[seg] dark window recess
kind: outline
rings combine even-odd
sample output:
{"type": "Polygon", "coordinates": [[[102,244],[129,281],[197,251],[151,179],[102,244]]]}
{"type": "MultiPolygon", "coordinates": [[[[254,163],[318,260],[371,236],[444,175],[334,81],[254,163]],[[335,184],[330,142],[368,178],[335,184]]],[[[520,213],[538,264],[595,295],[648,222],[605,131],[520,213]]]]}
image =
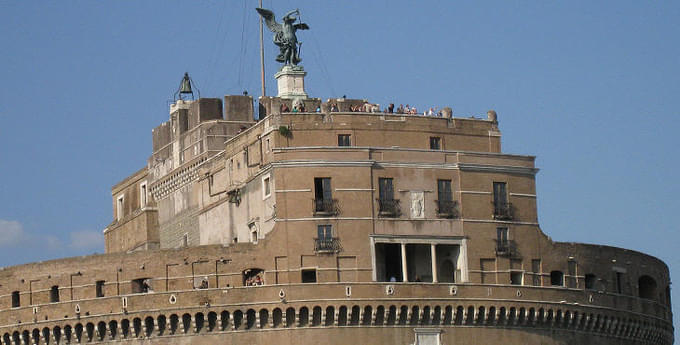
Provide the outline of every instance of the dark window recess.
{"type": "Polygon", "coordinates": [[[532,262],[533,280],[533,285],[536,286],[541,286],[541,260],[539,259],[533,259],[532,262]]]}
{"type": "Polygon", "coordinates": [[[439,137],[430,137],[430,149],[433,150],[440,150],[441,148],[441,138],[439,137]]]}
{"type": "Polygon", "coordinates": [[[59,287],[57,286],[52,286],[50,290],[50,302],[52,303],[59,302],[59,287]]]}
{"type": "Polygon", "coordinates": [[[623,273],[621,272],[614,272],[614,276],[615,292],[619,294],[622,294],[623,292],[623,273]]]}
{"type": "Polygon", "coordinates": [[[11,297],[11,304],[12,308],[15,308],[20,307],[20,292],[18,291],[13,291],[11,297]]]}
{"type": "Polygon", "coordinates": [[[303,269],[301,272],[302,283],[315,283],[317,280],[316,273],[316,269],[303,269]]]}
{"type": "Polygon", "coordinates": [[[379,197],[378,201],[379,211],[379,216],[390,217],[398,217],[400,214],[399,200],[394,198],[393,182],[393,178],[379,178],[379,197]]]}
{"type": "Polygon", "coordinates": [[[511,271],[510,274],[510,283],[513,285],[522,285],[522,282],[523,272],[519,271],[511,271]]]}
{"type": "Polygon", "coordinates": [[[509,220],[513,219],[513,212],[512,205],[508,202],[506,184],[505,182],[493,182],[493,202],[494,214],[493,212],[494,219],[503,220],[509,220]]]}
{"type": "Polygon", "coordinates": [[[151,289],[151,279],[149,278],[140,278],[131,281],[131,289],[132,293],[148,293],[151,289]]]}
{"type": "Polygon", "coordinates": [[[314,215],[333,215],[338,214],[338,210],[337,201],[332,198],[331,184],[331,179],[326,177],[321,178],[315,178],[314,181],[315,188],[314,209],[314,215]]]}
{"type": "Polygon", "coordinates": [[[105,297],[104,288],[105,281],[101,280],[97,281],[96,282],[96,297],[105,297]]]}
{"type": "Polygon", "coordinates": [[[586,274],[585,277],[585,289],[595,289],[595,284],[597,280],[596,275],[592,274],[586,274]]]}
{"type": "Polygon", "coordinates": [[[559,271],[551,271],[550,275],[551,279],[551,285],[554,286],[564,286],[564,276],[563,272],[559,271]]]}
{"type": "Polygon", "coordinates": [[[457,208],[457,202],[453,200],[451,188],[451,180],[443,180],[439,179],[441,180],[437,180],[438,192],[438,200],[436,200],[437,206],[437,213],[439,217],[444,218],[456,218],[459,216],[457,208]]]}
{"type": "Polygon", "coordinates": [[[498,227],[497,230],[496,248],[495,249],[497,255],[510,256],[515,255],[515,247],[513,242],[509,240],[508,235],[509,231],[507,227],[498,227]]]}
{"type": "Polygon", "coordinates": [[[335,252],[340,250],[340,245],[338,239],[333,237],[332,233],[332,229],[331,225],[317,225],[317,237],[315,240],[315,251],[320,252],[335,252]]]}
{"type": "Polygon", "coordinates": [[[338,146],[351,146],[351,138],[349,134],[339,134],[338,137],[338,146]]]}

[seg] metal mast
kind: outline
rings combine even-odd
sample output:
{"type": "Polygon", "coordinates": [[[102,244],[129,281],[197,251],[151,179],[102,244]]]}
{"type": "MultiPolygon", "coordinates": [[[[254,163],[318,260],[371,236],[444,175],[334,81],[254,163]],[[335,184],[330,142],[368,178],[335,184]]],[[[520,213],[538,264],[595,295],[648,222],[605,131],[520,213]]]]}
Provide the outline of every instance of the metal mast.
{"type": "MultiPolygon", "coordinates": [[[[261,15],[260,18],[259,24],[260,36],[260,48],[261,70],[261,79],[262,97],[266,96],[265,79],[264,55],[263,38],[263,19],[261,15]]],[[[262,8],[263,4],[262,5],[262,0],[259,0],[259,7],[262,8]]]]}

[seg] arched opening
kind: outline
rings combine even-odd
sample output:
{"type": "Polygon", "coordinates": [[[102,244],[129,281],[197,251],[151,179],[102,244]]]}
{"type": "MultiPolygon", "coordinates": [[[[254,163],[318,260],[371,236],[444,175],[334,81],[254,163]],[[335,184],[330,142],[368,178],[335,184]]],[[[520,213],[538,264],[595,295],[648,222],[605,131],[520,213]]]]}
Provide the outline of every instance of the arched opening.
{"type": "Polygon", "coordinates": [[[276,307],[273,311],[272,315],[273,321],[273,326],[274,328],[281,327],[283,321],[281,309],[277,308],[276,307]]]}
{"type": "MultiPolygon", "coordinates": [[[[55,326],[52,330],[52,335],[58,345],[61,341],[61,338],[62,334],[61,329],[59,326],[55,326]]],[[[6,344],[9,344],[9,342],[6,342],[6,344]]]]}
{"type": "Polygon", "coordinates": [[[217,325],[217,313],[213,312],[209,312],[208,315],[208,331],[210,332],[214,331],[217,325]]]}
{"type": "MultiPolygon", "coordinates": [[[[109,329],[110,337],[112,339],[116,339],[117,337],[117,328],[118,324],[117,321],[113,320],[111,321],[110,321],[108,325],[109,329]]],[[[57,342],[58,344],[58,341],[57,342]]]]}
{"type": "Polygon", "coordinates": [[[123,319],[121,322],[121,327],[122,337],[125,338],[129,338],[130,336],[130,327],[129,320],[127,319],[123,319]]]}
{"type": "Polygon", "coordinates": [[[286,327],[293,327],[295,322],[296,312],[295,314],[295,309],[291,307],[290,307],[286,309],[286,327]]]}
{"type": "Polygon", "coordinates": [[[467,310],[467,317],[465,321],[466,324],[470,325],[474,323],[475,306],[469,306],[467,310]]]}
{"type": "Polygon", "coordinates": [[[228,311],[222,311],[221,314],[221,322],[220,329],[223,331],[227,330],[229,326],[230,315],[228,311]]]}
{"type": "Polygon", "coordinates": [[[376,308],[375,326],[376,325],[381,326],[384,324],[385,314],[385,307],[381,305],[376,308]]]}
{"type": "Polygon", "coordinates": [[[551,285],[554,286],[564,286],[564,275],[562,271],[551,271],[550,275],[551,281],[551,285]]]}
{"type": "Polygon", "coordinates": [[[94,337],[94,333],[95,327],[93,323],[87,323],[85,327],[86,334],[86,338],[88,342],[90,342],[92,341],[94,337]]]}
{"type": "Polygon", "coordinates": [[[359,323],[359,318],[361,309],[360,307],[355,305],[356,306],[353,306],[351,310],[350,325],[358,325],[359,323]]]}
{"type": "Polygon", "coordinates": [[[499,323],[505,323],[507,320],[507,310],[505,307],[501,307],[499,313],[498,319],[499,323]]]}
{"type": "Polygon", "coordinates": [[[420,324],[425,325],[429,324],[431,321],[431,309],[429,306],[425,306],[423,309],[422,317],[420,321],[420,324]]]}
{"type": "Polygon", "coordinates": [[[82,342],[83,338],[82,339],[83,332],[83,328],[82,324],[78,323],[74,328],[75,338],[77,342],[82,342]]]}
{"type": "Polygon", "coordinates": [[[12,336],[12,340],[14,345],[21,345],[21,340],[20,333],[17,331],[15,331],[12,336]]]}
{"type": "Polygon", "coordinates": [[[592,289],[592,290],[596,289],[595,284],[596,284],[597,278],[595,274],[589,273],[587,274],[585,274],[585,289],[592,289]]]}
{"type": "Polygon", "coordinates": [[[365,306],[364,309],[363,319],[361,320],[361,324],[364,325],[370,325],[372,320],[372,315],[373,311],[371,306],[365,306]]]}
{"type": "Polygon", "coordinates": [[[326,308],[325,317],[325,326],[331,326],[334,324],[335,318],[335,310],[333,306],[329,306],[326,308]]]}
{"type": "Polygon", "coordinates": [[[408,312],[409,310],[407,306],[401,306],[399,312],[399,319],[398,324],[401,325],[406,325],[408,321],[408,312]]]}
{"type": "Polygon", "coordinates": [[[417,325],[419,321],[419,316],[420,310],[418,306],[413,306],[411,310],[411,314],[410,325],[417,325]]]}
{"type": "Polygon", "coordinates": [[[493,323],[496,321],[496,308],[493,306],[489,308],[488,313],[489,314],[488,318],[488,322],[493,323]]]}
{"type": "Polygon", "coordinates": [[[204,314],[202,313],[198,313],[196,314],[195,315],[195,321],[196,333],[200,332],[203,330],[204,326],[204,314]]]}
{"type": "Polygon", "coordinates": [[[656,295],[657,284],[655,280],[651,277],[647,275],[642,275],[638,280],[639,297],[647,299],[654,299],[656,295]]]}
{"type": "Polygon", "coordinates": [[[26,330],[22,332],[23,344],[24,345],[31,345],[30,342],[30,332],[27,330],[26,330]]]}
{"type": "Polygon", "coordinates": [[[32,337],[35,344],[38,345],[40,344],[40,331],[37,329],[33,329],[32,333],[32,337]]]}
{"type": "Polygon", "coordinates": [[[133,321],[133,327],[134,337],[136,338],[140,337],[141,333],[142,326],[142,322],[140,318],[134,318],[133,321]]]}
{"type": "Polygon", "coordinates": [[[98,335],[97,338],[99,341],[103,341],[105,337],[106,333],[106,322],[102,321],[100,321],[97,325],[97,331],[98,335]]]}
{"type": "Polygon", "coordinates": [[[170,317],[170,334],[176,334],[177,331],[179,327],[179,319],[178,315],[174,314],[173,313],[170,317]]]}
{"type": "Polygon", "coordinates": [[[182,330],[184,334],[187,334],[189,331],[191,327],[191,315],[187,313],[185,313],[182,317],[182,330]]]}
{"type": "Polygon", "coordinates": [[[343,326],[347,325],[347,308],[346,306],[342,306],[339,308],[338,319],[338,324],[339,326],[343,326]]]}
{"type": "Polygon", "coordinates": [[[449,259],[445,259],[440,265],[438,273],[438,281],[442,283],[455,283],[455,278],[456,268],[454,263],[449,259]]]}
{"type": "Polygon", "coordinates": [[[250,329],[254,327],[256,320],[256,314],[255,310],[251,309],[248,309],[246,313],[246,329],[250,329]]]}
{"type": "Polygon", "coordinates": [[[393,305],[389,307],[387,317],[387,325],[395,325],[395,324],[397,320],[397,310],[396,306],[393,305]]]}
{"type": "Polygon", "coordinates": [[[452,306],[446,306],[445,309],[444,313],[444,317],[443,324],[448,325],[449,325],[452,323],[453,319],[453,310],[452,306]]]}
{"type": "Polygon", "coordinates": [[[167,326],[167,320],[165,316],[163,315],[159,315],[157,318],[158,335],[160,336],[165,335],[167,326]]]}
{"type": "Polygon", "coordinates": [[[304,327],[308,325],[309,316],[309,312],[307,307],[301,307],[299,311],[299,325],[300,327],[304,327]]]}
{"type": "Polygon", "coordinates": [[[485,307],[481,306],[478,309],[478,316],[477,321],[478,323],[482,323],[485,322],[486,316],[486,311],[485,307]]]}
{"type": "Polygon", "coordinates": [[[41,332],[42,334],[42,338],[45,339],[46,344],[50,344],[51,339],[50,338],[50,329],[46,327],[44,328],[43,328],[41,332]]]}
{"type": "Polygon", "coordinates": [[[9,333],[5,333],[3,336],[3,344],[7,345],[11,345],[11,337],[9,333]]]}
{"type": "Polygon", "coordinates": [[[269,313],[267,309],[262,309],[259,311],[260,327],[260,328],[264,328],[268,327],[269,319],[269,313]]]}
{"type": "Polygon", "coordinates": [[[314,326],[318,326],[321,324],[322,316],[322,311],[321,307],[317,306],[316,305],[313,309],[312,314],[312,320],[311,325],[314,326]]]}
{"type": "Polygon", "coordinates": [[[432,324],[435,325],[439,325],[441,322],[441,315],[442,313],[441,308],[440,306],[436,306],[434,309],[434,313],[432,319],[432,324]]]}
{"type": "Polygon", "coordinates": [[[149,316],[150,317],[145,318],[145,323],[144,321],[145,327],[145,333],[146,337],[150,337],[152,334],[154,330],[154,321],[153,317],[149,316]]]}

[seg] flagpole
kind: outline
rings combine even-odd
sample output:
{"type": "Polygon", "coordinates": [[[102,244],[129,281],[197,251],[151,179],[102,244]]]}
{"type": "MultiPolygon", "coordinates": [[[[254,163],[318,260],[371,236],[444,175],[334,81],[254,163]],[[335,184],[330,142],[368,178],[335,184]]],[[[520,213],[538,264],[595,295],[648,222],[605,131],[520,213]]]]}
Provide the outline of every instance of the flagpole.
{"type": "MultiPolygon", "coordinates": [[[[260,34],[260,49],[261,71],[261,92],[263,97],[266,96],[265,79],[264,55],[263,38],[263,19],[261,15],[260,18],[259,26],[260,34]]],[[[261,9],[263,5],[262,0],[259,0],[259,6],[261,9]]]]}

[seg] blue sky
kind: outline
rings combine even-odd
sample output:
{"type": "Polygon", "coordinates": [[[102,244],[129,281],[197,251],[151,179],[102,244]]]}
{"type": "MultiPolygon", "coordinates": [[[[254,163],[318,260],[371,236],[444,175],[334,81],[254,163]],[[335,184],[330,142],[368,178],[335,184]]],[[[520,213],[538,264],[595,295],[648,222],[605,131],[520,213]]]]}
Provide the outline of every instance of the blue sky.
{"type": "MultiPolygon", "coordinates": [[[[263,1],[278,14],[297,7],[312,30],[300,33],[307,92],[314,97],[367,98],[375,103],[408,103],[419,108],[452,106],[455,116],[484,116],[489,108],[498,111],[505,153],[537,155],[539,219],[542,229],[555,240],[605,244],[637,250],[659,257],[670,265],[672,278],[680,277],[680,235],[675,217],[680,209],[676,136],[680,131],[680,2],[602,1],[458,1],[263,1]]],[[[110,186],[143,166],[151,150],[151,129],[167,119],[168,104],[185,70],[189,72],[205,98],[248,91],[257,97],[260,93],[257,1],[97,1],[37,2],[0,0],[0,202],[0,266],[104,251],[101,230],[112,220],[110,186]]],[[[268,93],[274,93],[275,51],[269,32],[265,32],[268,93]]],[[[677,321],[680,296],[673,290],[677,321]]]]}

